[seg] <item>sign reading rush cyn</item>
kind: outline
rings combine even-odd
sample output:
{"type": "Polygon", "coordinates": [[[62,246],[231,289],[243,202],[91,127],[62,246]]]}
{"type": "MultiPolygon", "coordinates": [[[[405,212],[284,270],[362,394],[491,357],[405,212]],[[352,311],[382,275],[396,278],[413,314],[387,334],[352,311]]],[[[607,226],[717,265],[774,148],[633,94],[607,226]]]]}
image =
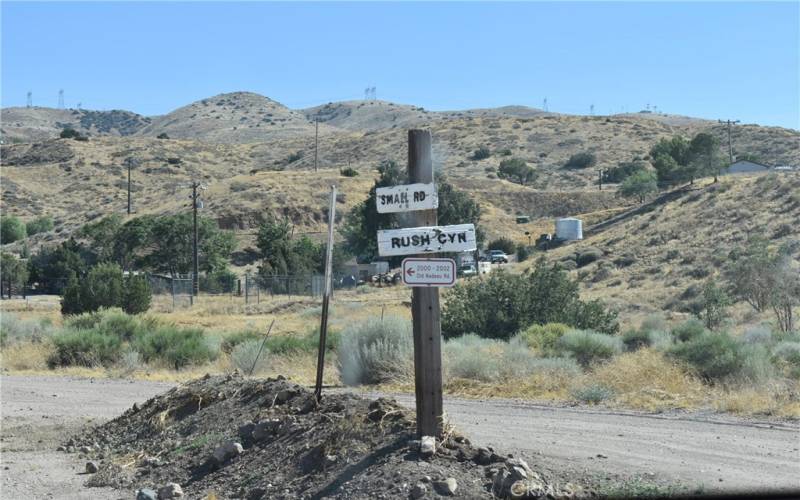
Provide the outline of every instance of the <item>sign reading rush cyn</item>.
{"type": "Polygon", "coordinates": [[[378,231],[378,249],[381,256],[411,255],[429,253],[474,251],[476,247],[475,229],[473,224],[460,224],[462,225],[420,227],[378,231]]]}

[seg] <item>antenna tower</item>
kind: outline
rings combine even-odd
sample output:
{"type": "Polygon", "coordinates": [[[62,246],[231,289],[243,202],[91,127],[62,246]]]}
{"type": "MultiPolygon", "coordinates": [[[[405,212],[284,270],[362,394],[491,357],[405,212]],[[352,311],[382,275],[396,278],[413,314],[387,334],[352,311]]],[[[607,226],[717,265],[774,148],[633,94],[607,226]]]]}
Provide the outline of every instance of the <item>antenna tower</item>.
{"type": "Polygon", "coordinates": [[[28,90],[27,94],[26,107],[31,108],[33,105],[32,96],[32,92],[28,90]]]}
{"type": "Polygon", "coordinates": [[[64,104],[64,90],[60,88],[58,95],[58,108],[60,109],[64,109],[65,105],[64,104]]]}
{"type": "Polygon", "coordinates": [[[543,100],[543,109],[546,113],[548,110],[548,101],[546,96],[543,100]]]}
{"type": "Polygon", "coordinates": [[[590,107],[590,116],[594,116],[594,104],[591,104],[590,107]]]}

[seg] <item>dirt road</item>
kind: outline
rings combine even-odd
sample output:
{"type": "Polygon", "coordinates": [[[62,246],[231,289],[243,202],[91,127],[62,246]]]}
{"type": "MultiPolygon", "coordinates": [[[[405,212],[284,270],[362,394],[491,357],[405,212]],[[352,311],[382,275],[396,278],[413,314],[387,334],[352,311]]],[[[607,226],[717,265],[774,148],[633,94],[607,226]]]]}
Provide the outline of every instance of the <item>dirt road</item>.
{"type": "MultiPolygon", "coordinates": [[[[726,416],[693,413],[664,415],[652,415],[630,412],[616,412],[591,408],[565,408],[498,400],[483,401],[447,399],[445,408],[452,422],[477,444],[490,446],[525,457],[532,465],[583,475],[651,477],[655,479],[677,481],[691,487],[703,485],[705,491],[729,491],[800,490],[800,425],[796,423],[749,421],[726,416]]],[[[83,462],[76,456],[54,451],[64,437],[82,425],[113,418],[135,402],[140,402],[169,388],[173,384],[121,380],[2,376],[0,390],[2,405],[2,497],[7,498],[27,498],[106,499],[129,498],[130,492],[84,488],[83,462]]],[[[395,395],[399,402],[413,407],[413,396],[395,395]]]]}

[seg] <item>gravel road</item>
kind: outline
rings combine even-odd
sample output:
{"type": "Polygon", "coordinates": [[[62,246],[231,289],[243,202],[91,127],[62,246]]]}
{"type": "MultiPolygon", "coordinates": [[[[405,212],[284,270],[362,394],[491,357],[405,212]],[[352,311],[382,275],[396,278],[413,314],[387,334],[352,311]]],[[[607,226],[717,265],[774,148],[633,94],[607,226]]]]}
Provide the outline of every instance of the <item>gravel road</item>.
{"type": "MultiPolygon", "coordinates": [[[[503,400],[478,401],[447,398],[444,407],[452,422],[476,443],[524,457],[533,465],[580,475],[619,477],[639,476],[679,482],[691,487],[703,485],[706,492],[800,491],[800,426],[797,422],[753,421],[715,414],[687,413],[655,415],[580,407],[558,407],[503,400]]],[[[7,498],[109,499],[128,498],[131,493],[84,487],[83,462],[76,456],[54,451],[64,437],[81,426],[115,417],[135,402],[142,402],[174,384],[124,380],[2,376],[0,380],[0,399],[2,403],[2,433],[0,437],[2,468],[2,497],[7,498]]],[[[413,408],[413,395],[391,395],[402,403],[413,408]]]]}

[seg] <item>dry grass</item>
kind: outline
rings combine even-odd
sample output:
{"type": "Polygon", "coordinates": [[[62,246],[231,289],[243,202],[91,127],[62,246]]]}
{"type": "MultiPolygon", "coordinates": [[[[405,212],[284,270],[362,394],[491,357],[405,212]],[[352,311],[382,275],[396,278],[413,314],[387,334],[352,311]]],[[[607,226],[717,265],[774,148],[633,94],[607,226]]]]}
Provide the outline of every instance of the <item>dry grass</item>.
{"type": "Polygon", "coordinates": [[[47,360],[54,350],[50,343],[35,343],[25,342],[4,347],[0,356],[0,366],[3,370],[18,371],[42,371],[47,370],[47,360]]]}

